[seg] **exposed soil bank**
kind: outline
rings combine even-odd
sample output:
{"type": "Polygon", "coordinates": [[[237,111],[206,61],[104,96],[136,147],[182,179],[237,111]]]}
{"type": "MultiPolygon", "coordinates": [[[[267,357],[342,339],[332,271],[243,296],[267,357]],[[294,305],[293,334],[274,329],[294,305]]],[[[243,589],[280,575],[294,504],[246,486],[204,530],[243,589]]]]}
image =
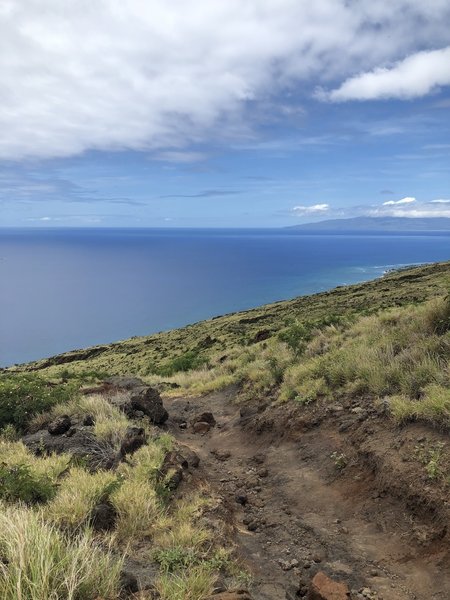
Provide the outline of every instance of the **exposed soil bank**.
{"type": "Polygon", "coordinates": [[[169,429],[179,441],[197,452],[201,460],[197,477],[208,482],[231,526],[238,551],[253,575],[252,593],[255,600],[280,600],[305,597],[311,577],[320,569],[337,580],[345,581],[353,591],[353,597],[392,600],[444,600],[450,597],[449,549],[446,526],[449,520],[445,489],[434,482],[430,483],[417,456],[417,448],[444,439],[441,435],[416,425],[399,429],[391,425],[381,407],[371,407],[367,402],[298,408],[292,405],[262,410],[260,405],[240,407],[234,402],[236,390],[232,389],[196,399],[175,399],[165,401],[169,414],[169,429]],[[191,427],[195,417],[205,411],[212,412],[217,422],[212,428],[191,427]]]}

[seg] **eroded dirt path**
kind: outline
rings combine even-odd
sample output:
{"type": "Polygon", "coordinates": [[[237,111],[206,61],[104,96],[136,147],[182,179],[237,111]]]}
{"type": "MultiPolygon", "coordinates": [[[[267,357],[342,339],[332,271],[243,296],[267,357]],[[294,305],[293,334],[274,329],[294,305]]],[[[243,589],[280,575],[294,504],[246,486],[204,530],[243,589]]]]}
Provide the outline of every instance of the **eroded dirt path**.
{"type": "Polygon", "coordinates": [[[329,457],[336,447],[333,431],[321,426],[287,441],[281,439],[270,430],[257,435],[248,428],[249,417],[242,418],[240,408],[234,403],[235,389],[196,399],[174,399],[166,402],[170,415],[169,428],[179,441],[194,450],[200,458],[199,476],[207,481],[212,491],[223,503],[235,528],[235,539],[239,552],[254,576],[252,591],[255,600],[281,600],[303,597],[310,579],[320,569],[336,579],[346,581],[353,590],[367,590],[356,597],[390,600],[448,600],[450,596],[450,575],[446,558],[446,548],[436,543],[425,547],[411,542],[412,518],[398,502],[378,492],[371,479],[370,473],[356,465],[345,478],[341,477],[335,461],[329,457]],[[203,411],[212,411],[218,424],[206,434],[194,433],[189,424],[193,417],[203,411]],[[184,420],[188,423],[187,428],[179,427],[184,420]]]}

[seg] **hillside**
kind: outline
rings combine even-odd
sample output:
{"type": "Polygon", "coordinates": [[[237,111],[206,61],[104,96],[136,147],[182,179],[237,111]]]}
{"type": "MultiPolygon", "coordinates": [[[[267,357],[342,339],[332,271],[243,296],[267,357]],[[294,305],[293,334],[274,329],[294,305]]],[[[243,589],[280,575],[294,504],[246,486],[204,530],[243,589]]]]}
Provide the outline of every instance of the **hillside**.
{"type": "Polygon", "coordinates": [[[10,369],[10,371],[38,371],[50,376],[58,375],[65,371],[75,374],[85,371],[106,375],[131,373],[141,376],[161,375],[165,376],[206,364],[210,358],[222,353],[227,354],[234,348],[247,347],[271,337],[277,337],[281,331],[303,322],[308,329],[318,328],[342,319],[352,319],[359,315],[368,315],[384,308],[418,303],[444,293],[448,286],[447,279],[450,275],[450,263],[438,264],[391,273],[380,279],[362,284],[337,288],[330,291],[280,302],[243,312],[218,317],[179,329],[144,337],[137,337],[116,343],[77,350],[10,369]]]}
{"type": "Polygon", "coordinates": [[[75,351],[0,372],[0,435],[3,523],[0,546],[7,561],[0,573],[0,597],[17,600],[14,590],[21,585],[24,599],[43,600],[28,590],[59,586],[55,599],[66,598],[68,586],[74,586],[76,600],[131,598],[173,600],[383,600],[443,600],[449,597],[450,515],[448,496],[450,481],[450,297],[450,262],[391,272],[381,279],[220,317],[169,332],[75,351]],[[16,556],[25,554],[29,584],[20,578],[16,556]],[[62,562],[71,566],[73,581],[57,565],[62,562]],[[92,557],[96,566],[91,572],[86,566],[92,557]]]}

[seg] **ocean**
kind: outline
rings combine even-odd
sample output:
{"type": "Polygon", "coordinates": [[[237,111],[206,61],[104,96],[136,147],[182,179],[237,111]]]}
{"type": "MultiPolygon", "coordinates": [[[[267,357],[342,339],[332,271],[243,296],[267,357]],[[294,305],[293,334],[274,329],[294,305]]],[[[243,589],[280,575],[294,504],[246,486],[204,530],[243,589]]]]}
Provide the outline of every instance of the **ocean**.
{"type": "Polygon", "coordinates": [[[450,259],[450,235],[310,235],[289,230],[76,229],[1,229],[0,237],[0,367],[41,358],[69,350],[170,329],[222,314],[379,277],[388,269],[411,264],[419,264],[450,259]]]}

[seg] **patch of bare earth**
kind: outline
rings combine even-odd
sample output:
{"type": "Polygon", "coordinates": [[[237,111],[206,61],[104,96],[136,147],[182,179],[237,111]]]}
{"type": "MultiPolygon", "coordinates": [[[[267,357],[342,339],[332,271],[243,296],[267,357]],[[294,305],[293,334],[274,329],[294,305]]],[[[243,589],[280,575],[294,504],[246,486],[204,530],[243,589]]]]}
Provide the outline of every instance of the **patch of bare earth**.
{"type": "Polygon", "coordinates": [[[354,402],[323,406],[299,407],[292,405],[266,408],[260,404],[239,406],[235,403],[236,389],[194,399],[179,398],[165,401],[170,415],[169,429],[179,441],[194,450],[200,457],[199,478],[207,481],[231,527],[238,553],[253,575],[251,590],[254,600],[280,600],[306,597],[312,577],[321,570],[335,580],[347,582],[354,599],[401,600],[448,600],[450,593],[449,546],[446,526],[449,521],[449,508],[446,502],[447,487],[429,479],[417,455],[419,449],[444,441],[446,437],[419,425],[399,428],[393,425],[380,407],[354,402]],[[217,424],[211,427],[191,426],[197,416],[206,411],[213,413],[217,424]]]}

